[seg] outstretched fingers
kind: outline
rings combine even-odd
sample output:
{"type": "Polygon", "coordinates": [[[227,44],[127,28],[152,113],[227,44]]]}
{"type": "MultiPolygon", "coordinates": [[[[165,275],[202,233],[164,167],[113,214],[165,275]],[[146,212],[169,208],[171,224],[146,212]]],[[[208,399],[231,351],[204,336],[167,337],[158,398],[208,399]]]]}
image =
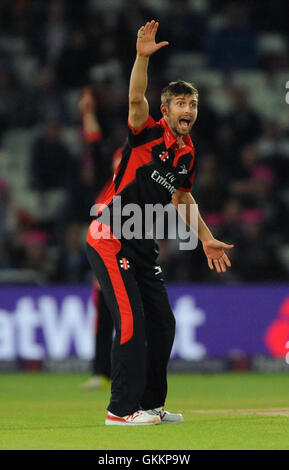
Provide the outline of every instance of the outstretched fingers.
{"type": "Polygon", "coordinates": [[[156,23],[155,20],[152,20],[149,25],[149,30],[151,34],[154,32],[154,27],[156,23]]]}
{"type": "Polygon", "coordinates": [[[225,263],[222,257],[218,259],[219,263],[219,264],[221,268],[222,272],[226,272],[227,271],[225,263]]]}
{"type": "Polygon", "coordinates": [[[216,271],[220,273],[221,271],[220,264],[219,266],[219,261],[216,259],[213,260],[216,270],[216,271]]]}
{"type": "MultiPolygon", "coordinates": [[[[154,20],[151,20],[153,21],[148,22],[139,29],[137,35],[138,39],[140,39],[144,37],[144,39],[153,41],[155,44],[155,39],[158,28],[159,27],[159,23],[154,20]]],[[[163,41],[155,45],[155,52],[165,46],[169,45],[168,41],[163,41]]]]}
{"type": "Polygon", "coordinates": [[[162,41],[164,42],[161,42],[157,44],[156,43],[157,49],[158,50],[163,47],[168,45],[170,44],[166,41],[162,41]]]}
{"type": "Polygon", "coordinates": [[[222,243],[222,247],[226,249],[231,249],[235,246],[232,244],[227,244],[223,242],[222,243]]]}
{"type": "Polygon", "coordinates": [[[157,32],[159,25],[159,23],[158,22],[154,22],[152,29],[152,34],[155,36],[157,32]]]}
{"type": "Polygon", "coordinates": [[[214,265],[213,267],[212,259],[208,258],[208,265],[211,270],[214,270],[214,265]]]}
{"type": "Polygon", "coordinates": [[[231,263],[230,260],[226,254],[225,252],[223,255],[223,259],[227,266],[230,267],[231,267],[231,263]]]}
{"type": "Polygon", "coordinates": [[[228,259],[227,255],[223,255],[223,256],[217,259],[214,259],[208,258],[208,265],[211,270],[215,270],[214,269],[219,273],[228,271],[227,270],[227,266],[230,267],[231,265],[229,258],[228,259]]]}
{"type": "Polygon", "coordinates": [[[151,22],[147,22],[144,27],[144,30],[145,34],[150,34],[151,32],[151,22]]]}

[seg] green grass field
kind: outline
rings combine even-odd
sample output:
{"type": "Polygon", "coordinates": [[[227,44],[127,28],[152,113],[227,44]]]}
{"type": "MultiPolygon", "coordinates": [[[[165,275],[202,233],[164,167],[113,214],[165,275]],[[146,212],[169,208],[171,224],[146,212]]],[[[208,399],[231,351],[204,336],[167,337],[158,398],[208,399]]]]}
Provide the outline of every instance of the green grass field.
{"type": "Polygon", "coordinates": [[[79,386],[89,376],[81,374],[0,374],[0,449],[13,450],[20,449],[45,450],[60,449],[123,450],[151,450],[262,449],[289,449],[289,377],[285,374],[214,374],[210,375],[190,374],[169,374],[169,392],[167,402],[167,410],[183,412],[185,421],[181,424],[137,427],[110,427],[103,425],[110,391],[80,391],[79,386]]]}

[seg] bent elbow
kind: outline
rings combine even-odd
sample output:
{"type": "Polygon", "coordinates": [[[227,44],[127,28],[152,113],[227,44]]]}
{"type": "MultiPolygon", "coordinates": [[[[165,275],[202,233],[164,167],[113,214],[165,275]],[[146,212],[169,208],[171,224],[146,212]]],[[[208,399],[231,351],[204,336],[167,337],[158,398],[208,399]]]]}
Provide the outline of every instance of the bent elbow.
{"type": "Polygon", "coordinates": [[[186,204],[184,205],[195,203],[195,202],[190,193],[179,190],[178,190],[173,194],[172,198],[172,202],[178,210],[178,206],[181,205],[186,204]]]}
{"type": "Polygon", "coordinates": [[[144,95],[137,93],[130,93],[129,96],[129,103],[132,104],[141,104],[144,100],[144,95]]]}

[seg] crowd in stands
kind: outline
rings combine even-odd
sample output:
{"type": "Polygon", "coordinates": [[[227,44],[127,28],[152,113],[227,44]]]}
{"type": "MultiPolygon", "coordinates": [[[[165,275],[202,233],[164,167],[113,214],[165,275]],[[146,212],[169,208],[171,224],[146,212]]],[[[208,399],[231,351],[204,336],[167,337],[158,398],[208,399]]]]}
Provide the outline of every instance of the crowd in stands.
{"type": "Polygon", "coordinates": [[[289,105],[285,102],[286,81],[283,77],[289,69],[289,32],[286,20],[287,2],[282,0],[260,2],[207,0],[144,1],[138,0],[107,1],[3,0],[0,4],[0,282],[71,283],[85,283],[91,280],[91,271],[86,258],[84,246],[85,235],[90,221],[90,208],[94,201],[96,185],[108,176],[94,174],[92,161],[84,142],[77,103],[84,86],[90,85],[96,98],[96,110],[102,133],[101,152],[109,167],[114,151],[125,142],[127,130],[128,98],[128,81],[135,54],[136,31],[141,25],[155,17],[160,23],[158,40],[168,40],[170,44],[150,60],[148,97],[151,115],[160,120],[160,90],[171,80],[179,78],[192,81],[199,90],[199,116],[191,134],[196,150],[197,172],[193,193],[202,215],[216,238],[235,245],[231,253],[232,269],[220,276],[210,270],[200,245],[193,251],[180,251],[173,240],[160,240],[160,260],[167,282],[287,282],[289,274],[289,228],[288,223],[289,201],[289,105]]]}

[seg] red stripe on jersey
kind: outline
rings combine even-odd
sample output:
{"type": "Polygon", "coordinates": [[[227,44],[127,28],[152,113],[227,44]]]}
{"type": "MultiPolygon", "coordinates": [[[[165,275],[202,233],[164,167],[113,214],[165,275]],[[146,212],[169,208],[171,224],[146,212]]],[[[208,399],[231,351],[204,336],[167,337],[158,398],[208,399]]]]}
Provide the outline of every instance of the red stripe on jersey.
{"type": "Polygon", "coordinates": [[[180,187],[177,189],[184,192],[191,192],[192,191],[192,187],[188,188],[180,187]]]}
{"type": "MultiPolygon", "coordinates": [[[[115,182],[113,181],[109,187],[104,195],[102,202],[104,207],[108,205],[112,200],[114,196],[120,194],[123,189],[135,179],[137,169],[146,164],[152,162],[152,147],[162,142],[162,138],[150,142],[131,150],[131,153],[125,170],[120,183],[116,192],[115,187],[115,182]]],[[[97,199],[100,200],[100,198],[97,199]]]]}
{"type": "Polygon", "coordinates": [[[123,281],[116,256],[116,254],[121,250],[121,243],[112,233],[109,226],[105,226],[94,219],[89,228],[87,238],[87,243],[94,248],[101,258],[104,263],[111,281],[121,317],[121,335],[120,344],[124,344],[132,338],[133,334],[133,316],[131,307],[127,292],[123,281]],[[100,233],[100,229],[109,234],[111,238],[103,238],[95,239],[95,233],[100,233]]]}
{"type": "Polygon", "coordinates": [[[138,135],[141,131],[147,127],[149,128],[155,125],[156,123],[156,121],[149,115],[147,119],[138,130],[136,130],[134,129],[128,119],[128,127],[130,128],[134,135],[138,135]]]}
{"type": "Polygon", "coordinates": [[[101,194],[101,197],[99,196],[96,201],[96,204],[99,204],[98,213],[100,213],[103,209],[105,207],[110,203],[113,198],[115,194],[115,185],[114,181],[111,181],[104,189],[101,194]]]}
{"type": "Polygon", "coordinates": [[[156,140],[147,144],[142,145],[137,148],[132,149],[127,166],[118,188],[115,194],[119,194],[124,188],[126,186],[132,182],[135,178],[137,169],[142,166],[152,161],[152,147],[156,144],[156,140]]]}
{"type": "Polygon", "coordinates": [[[106,183],[103,188],[98,195],[95,201],[96,204],[101,202],[105,196],[107,192],[111,185],[111,181],[110,181],[106,183]]]}
{"type": "Polygon", "coordinates": [[[193,151],[192,154],[193,152],[193,157],[191,163],[189,167],[189,170],[190,172],[193,166],[195,161],[195,156],[194,149],[193,147],[193,151]]]}
{"type": "MultiPolygon", "coordinates": [[[[106,200],[111,197],[111,192],[115,189],[112,185],[111,177],[105,184],[95,200],[95,203],[102,203],[103,200],[106,200]]],[[[119,170],[121,161],[122,153],[122,147],[121,147],[117,149],[113,155],[112,160],[112,165],[115,165],[117,162],[117,166],[114,172],[114,175],[118,175],[117,174],[119,170]]]]}
{"type": "Polygon", "coordinates": [[[181,157],[190,151],[192,153],[193,157],[189,167],[189,171],[191,170],[194,160],[195,156],[194,155],[194,150],[193,143],[192,146],[190,148],[186,145],[178,150],[176,151],[175,156],[173,163],[173,166],[176,167],[180,158],[181,157]]]}

